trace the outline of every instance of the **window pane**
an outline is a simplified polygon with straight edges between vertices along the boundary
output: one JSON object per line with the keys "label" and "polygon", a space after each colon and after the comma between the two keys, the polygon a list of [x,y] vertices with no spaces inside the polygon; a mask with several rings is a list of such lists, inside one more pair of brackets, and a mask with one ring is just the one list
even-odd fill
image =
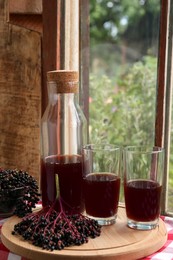
{"label": "window pane", "polygon": [[[101,141],[123,145],[139,145],[148,144],[153,145],[155,138],[155,109],[156,105],[158,52],[159,36],[160,0],[135,0],[131,1],[125,0],[90,0],[90,88],[89,109],[90,119],[89,134],[91,143],[96,143]],[[123,197],[121,196],[121,202]]]}
{"label": "window pane", "polygon": [[101,140],[107,142],[125,145],[146,144],[154,144],[155,110],[157,73],[158,51],[159,28],[160,0],[135,0],[131,1],[123,0],[90,0],[90,70],[90,129],[90,142],[97,142]]}

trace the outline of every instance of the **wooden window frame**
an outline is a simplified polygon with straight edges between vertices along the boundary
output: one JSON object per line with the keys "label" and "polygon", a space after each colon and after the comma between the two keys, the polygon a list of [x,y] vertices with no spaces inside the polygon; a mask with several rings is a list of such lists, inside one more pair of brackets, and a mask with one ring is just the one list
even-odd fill
{"label": "wooden window frame", "polygon": [[[172,83],[171,70],[172,72],[172,26],[173,22],[172,19],[173,13],[172,15],[173,4],[171,0],[161,0],[160,28],[158,62],[158,75],[157,92],[156,109],[155,132],[155,145],[160,146],[165,148],[165,167],[162,202],[162,214],[171,215],[173,214],[167,211],[167,199],[168,177],[169,162],[170,142],[171,103],[172,89],[171,87]],[[42,109],[44,110],[47,101],[46,78],[45,80],[46,71],[54,69],[63,69],[64,55],[64,51],[62,50],[64,41],[65,41],[64,26],[65,17],[61,15],[64,5],[62,0],[43,0],[43,76],[42,99]],[[81,92],[80,101],[88,121],[89,119],[89,45],[89,0],[79,0],[79,68],[80,72]],[[49,58],[44,56],[46,54],[46,50],[49,50]],[[48,27],[54,30],[49,31]],[[49,27],[47,22],[49,19]],[[69,0],[64,0],[65,2]],[[55,9],[55,4],[57,5]]]}
{"label": "wooden window frame", "polygon": [[165,0],[167,1],[162,0],[161,5],[160,35],[159,63],[158,72],[158,84],[157,103],[156,112],[157,110],[156,116],[155,141],[156,145],[160,145],[164,146],[165,150],[165,161],[163,185],[163,191],[161,204],[162,214],[170,216],[173,216],[173,212],[169,212],[167,207],[168,201],[168,191],[169,169],[170,147],[171,134],[172,100],[173,76],[172,74],[173,70],[173,2],[170,0]]}

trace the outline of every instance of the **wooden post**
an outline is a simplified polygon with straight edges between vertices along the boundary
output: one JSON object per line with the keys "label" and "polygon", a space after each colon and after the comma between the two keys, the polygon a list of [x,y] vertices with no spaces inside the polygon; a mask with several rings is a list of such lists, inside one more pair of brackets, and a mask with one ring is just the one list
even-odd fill
{"label": "wooden post", "polygon": [[168,1],[170,0],[161,0],[161,6],[160,27],[159,47],[159,51],[158,58],[159,56],[158,66],[158,79],[157,90],[156,111],[155,132],[155,145],[158,146],[162,147],[164,144],[164,138],[163,140],[164,134],[164,124],[165,118],[164,114],[165,110],[165,98],[164,98],[166,91],[166,85],[165,76],[166,70],[165,72],[166,64],[166,51],[167,45],[166,47],[167,39],[167,30],[168,10]]}
{"label": "wooden post", "polygon": [[80,24],[79,31],[79,57],[80,63],[79,61],[80,77],[80,104],[83,109],[83,110],[89,124],[89,56],[90,52],[89,48],[90,44],[89,25],[89,0],[80,0],[79,3],[79,21],[80,19],[79,26]]}
{"label": "wooden post", "polygon": [[173,89],[173,2],[169,0],[168,9],[168,25],[167,46],[167,52],[166,73],[166,80],[165,85],[166,89],[165,100],[165,116],[164,133],[164,137],[163,142],[164,140],[165,156],[164,173],[163,183],[162,188],[163,186],[162,198],[161,202],[162,208],[162,214],[170,215],[171,217],[171,212],[168,212],[168,201],[172,199],[171,196],[170,192],[168,192],[169,187],[169,183],[170,159],[170,154],[172,146],[171,141],[172,135],[171,131],[172,125],[172,103],[173,97],[172,99]]}
{"label": "wooden post", "polygon": [[43,22],[43,28],[42,49],[42,114],[43,114],[47,105],[48,100],[47,93],[47,80],[46,78],[47,72],[53,70],[60,69],[60,16],[60,12],[61,0],[44,0],[42,1],[43,5],[43,12],[42,16]]}

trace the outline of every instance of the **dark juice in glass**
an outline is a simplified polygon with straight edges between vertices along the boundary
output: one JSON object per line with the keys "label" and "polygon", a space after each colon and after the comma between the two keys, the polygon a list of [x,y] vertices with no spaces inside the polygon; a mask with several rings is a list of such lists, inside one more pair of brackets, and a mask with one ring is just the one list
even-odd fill
{"label": "dark juice in glass", "polygon": [[127,217],[130,219],[141,222],[147,222],[152,221],[158,218],[160,213],[160,208],[161,190],[162,188],[160,184],[156,182],[148,180],[132,180],[124,184],[125,198],[126,209]]}
{"label": "dark juice in glass", "polygon": [[113,216],[117,213],[119,197],[120,183],[120,178],[115,175],[116,174],[106,173],[91,173],[86,176],[84,180],[84,185],[85,203],[86,213],[89,215],[94,217],[105,218]]}
{"label": "dark juice in glass", "polygon": [[[79,213],[83,212],[84,208],[84,203],[82,189],[82,169],[81,156],[75,155],[70,156],[52,156],[46,157],[46,159],[42,161],[41,178],[41,184],[42,202],[43,206],[51,206],[55,201],[57,196],[57,192],[59,192],[60,198],[64,211],[68,214],[72,214]],[[57,188],[57,179],[59,183]]]}

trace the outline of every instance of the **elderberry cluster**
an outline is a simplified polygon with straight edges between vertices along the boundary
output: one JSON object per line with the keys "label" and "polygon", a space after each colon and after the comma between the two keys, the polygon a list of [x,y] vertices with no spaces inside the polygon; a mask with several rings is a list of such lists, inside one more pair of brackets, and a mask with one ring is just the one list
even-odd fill
{"label": "elderberry cluster", "polygon": [[20,217],[24,217],[27,214],[32,212],[32,209],[39,200],[38,186],[36,180],[25,171],[19,170],[13,170],[9,169],[5,170],[4,169],[0,169],[0,197],[8,195],[12,198],[15,196],[15,191],[16,193],[18,192],[18,188],[24,188],[24,191],[22,195],[16,202],[16,208],[14,214]]}
{"label": "elderberry cluster", "polygon": [[53,209],[47,211],[43,210],[37,213],[31,214],[27,216],[20,222],[14,226],[14,230],[12,232],[13,235],[18,234],[22,236],[26,240],[31,241],[33,245],[40,247],[47,250],[60,250],[64,248],[64,247],[68,247],[74,245],[80,245],[88,242],[88,237],[94,238],[100,235],[101,231],[101,227],[98,222],[85,216],[81,214],[71,215],[67,216],[64,212],[58,212]]}

